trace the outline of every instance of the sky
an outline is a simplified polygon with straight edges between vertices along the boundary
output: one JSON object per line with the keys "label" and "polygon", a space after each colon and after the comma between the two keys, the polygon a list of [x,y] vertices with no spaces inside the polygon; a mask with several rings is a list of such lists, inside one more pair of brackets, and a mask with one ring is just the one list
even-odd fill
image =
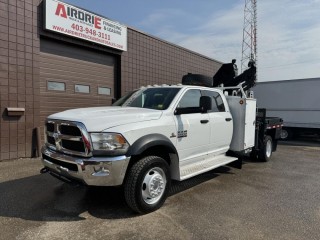
{"label": "sky", "polygon": [[[84,8],[113,20],[199,53],[222,62],[230,62],[235,57],[239,68],[241,64],[244,10],[245,0],[163,0],[159,1],[151,0],[110,0],[106,1],[98,0],[63,0],[66,2]],[[320,0],[267,0],[261,1],[257,0],[257,50],[258,82],[320,77]]]}

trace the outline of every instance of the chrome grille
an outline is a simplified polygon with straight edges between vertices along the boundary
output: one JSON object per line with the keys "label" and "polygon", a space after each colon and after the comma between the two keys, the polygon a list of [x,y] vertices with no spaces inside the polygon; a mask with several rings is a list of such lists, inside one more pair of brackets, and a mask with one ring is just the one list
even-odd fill
{"label": "chrome grille", "polygon": [[65,121],[59,120],[47,120],[46,125],[46,146],[56,151],[68,154],[86,157],[92,156],[92,146],[89,135],[85,127],[82,123]]}

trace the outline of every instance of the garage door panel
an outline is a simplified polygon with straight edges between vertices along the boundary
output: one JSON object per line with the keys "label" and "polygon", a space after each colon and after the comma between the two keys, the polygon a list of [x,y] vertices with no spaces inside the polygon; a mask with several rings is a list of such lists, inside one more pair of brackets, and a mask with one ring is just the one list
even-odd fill
{"label": "garage door panel", "polygon": [[68,61],[74,61],[71,59],[76,59],[80,61],[84,61],[89,63],[87,64],[94,63],[105,65],[114,66],[116,61],[115,60],[114,56],[105,54],[105,53],[93,49],[89,49],[64,42],[60,42],[55,40],[45,39],[41,39],[40,44],[40,52],[45,53],[51,54],[56,56],[60,56],[61,58],[65,57],[70,60]]}
{"label": "garage door panel", "polygon": [[76,99],[74,96],[70,97],[61,96],[55,95],[48,95],[43,98],[44,100],[45,98],[48,102],[45,104],[49,105],[53,103],[59,103],[64,102],[64,104],[69,104],[70,101],[72,101],[70,104],[84,103],[92,105],[94,103],[100,103],[100,101],[108,101],[113,98],[111,96],[109,97],[93,98],[90,96],[84,96],[84,94],[79,94]]}
{"label": "garage door panel", "polygon": [[42,71],[42,73],[49,73],[58,74],[62,76],[65,76],[69,78],[74,76],[77,75],[77,76],[84,75],[84,77],[93,76],[97,77],[98,78],[103,78],[105,81],[106,75],[110,77],[114,76],[114,67],[106,66],[105,67],[101,66],[95,68],[89,67],[84,63],[80,64],[67,64],[60,60],[56,61],[51,58],[42,58],[42,55],[41,58],[42,63],[40,67],[40,71]]}
{"label": "garage door panel", "polygon": [[113,83],[107,82],[106,83],[105,78],[111,78],[114,76],[111,74],[105,74],[104,78],[101,78],[101,77],[88,74],[87,76],[83,75],[72,75],[68,76],[68,72],[59,71],[55,71],[51,69],[42,69],[42,71],[46,71],[46,73],[44,74],[40,72],[41,76],[47,80],[49,81],[51,80],[56,81],[60,80],[67,81],[74,84],[79,83],[88,83],[89,79],[93,85],[104,85],[113,86]]}
{"label": "garage door panel", "polygon": [[[92,97],[91,95],[98,95],[98,96],[93,97],[95,98],[108,97],[113,97],[114,95],[113,91],[113,87],[110,83],[98,82],[94,83],[96,84],[88,84],[88,82],[83,79],[84,80],[70,79],[58,79],[59,76],[55,77],[54,75],[50,75],[50,76],[43,78],[39,78],[42,82],[40,86],[40,91],[44,94],[48,96],[49,95],[55,96],[59,95],[61,97],[64,95],[70,95],[69,98],[73,94],[79,95],[80,93],[81,97],[88,95]],[[47,90],[47,86],[49,81],[59,82],[65,84],[65,91],[57,91]],[[84,85],[88,85],[90,88],[90,92],[89,94],[85,93],[81,93],[75,92],[75,85],[77,84]],[[99,95],[98,94],[98,88],[100,87],[107,87],[111,89],[111,94],[109,95]],[[80,96],[72,96],[76,98]]]}
{"label": "garage door panel", "polygon": [[[114,75],[112,71],[113,71],[113,68],[110,69],[106,71],[106,69],[92,70],[94,69],[84,69],[80,66],[78,67],[74,66],[73,65],[74,69],[70,70],[70,67],[66,66],[61,66],[61,67],[57,65],[45,65],[45,64],[41,67],[40,71],[47,73],[49,73],[63,75],[67,76],[68,78],[73,77],[82,77],[87,78],[91,76],[93,76],[99,79],[104,79],[104,81],[106,77],[111,77]],[[75,70],[79,68],[78,72]]]}
{"label": "garage door panel", "polygon": [[[114,57],[105,53],[91,51],[80,47],[67,45],[51,40],[47,40],[41,39],[40,56],[40,116],[42,123],[48,115],[69,109],[77,108],[105,106],[111,105],[111,102],[114,95],[115,75],[115,65],[116,61]],[[48,81],[64,83],[65,88],[64,91],[60,91],[48,90]],[[83,93],[75,92],[75,85],[82,85],[89,86],[91,92]],[[98,94],[98,87],[105,87],[110,89],[110,95],[102,95]]]}
{"label": "garage door panel", "polygon": [[[96,71],[92,69],[83,69],[82,67],[78,67],[72,66],[73,69],[70,69],[70,66],[64,66],[60,67],[59,65],[55,64],[41,64],[40,71],[43,77],[44,76],[43,74],[59,75],[59,76],[67,79],[76,78],[93,78],[93,77],[101,81],[105,81],[106,78],[110,78],[114,76],[114,72],[113,74],[114,69],[109,67],[104,69],[100,69]],[[44,62],[45,60],[40,59]]]}
{"label": "garage door panel", "polygon": [[[53,56],[43,56],[46,53],[42,53],[42,54],[43,66],[48,68],[69,70],[68,69],[68,68],[71,64],[74,68],[70,71],[77,69],[82,72],[86,72],[91,71],[89,72],[94,72],[98,75],[101,75],[101,71],[105,72],[104,71],[104,69],[108,68],[110,69],[114,69],[114,66],[110,66],[99,64],[95,64],[82,61],[71,61],[70,59]],[[68,64],[65,63],[67,62]]]}

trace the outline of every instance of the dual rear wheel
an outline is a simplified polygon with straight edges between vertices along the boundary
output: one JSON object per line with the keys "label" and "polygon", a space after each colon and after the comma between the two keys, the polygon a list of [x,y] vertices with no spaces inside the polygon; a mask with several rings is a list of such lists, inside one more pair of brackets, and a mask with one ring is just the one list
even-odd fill
{"label": "dual rear wheel", "polygon": [[251,158],[255,160],[257,159],[263,162],[268,162],[271,158],[273,150],[273,140],[271,136],[267,135],[266,135],[263,142],[263,145],[261,146],[259,151],[252,151],[250,155]]}

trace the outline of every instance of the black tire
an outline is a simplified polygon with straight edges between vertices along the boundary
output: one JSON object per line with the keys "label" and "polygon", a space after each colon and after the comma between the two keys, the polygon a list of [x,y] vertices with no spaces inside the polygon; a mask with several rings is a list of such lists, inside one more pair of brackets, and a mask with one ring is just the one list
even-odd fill
{"label": "black tire", "polygon": [[282,128],[280,136],[281,140],[288,140],[293,139],[293,131],[290,129],[286,128]]}
{"label": "black tire", "polygon": [[124,184],[124,189],[125,199],[129,207],[134,211],[141,214],[149,213],[158,209],[162,206],[165,201],[167,197],[170,186],[171,181],[168,163],[163,159],[157,156],[148,156],[141,159],[137,162],[130,168]]}
{"label": "black tire", "polygon": [[213,78],[211,77],[199,74],[195,74],[189,73],[188,74],[183,76],[182,80],[182,84],[185,85],[199,85],[208,87],[212,87],[213,85]]}
{"label": "black tire", "polygon": [[271,159],[272,155],[273,147],[273,142],[272,137],[267,135],[264,139],[263,145],[260,150],[259,153],[259,157],[258,157],[260,161],[267,162]]}
{"label": "black tire", "polygon": [[257,161],[258,159],[258,154],[256,150],[252,150],[252,152],[250,154],[250,159],[253,161]]}

